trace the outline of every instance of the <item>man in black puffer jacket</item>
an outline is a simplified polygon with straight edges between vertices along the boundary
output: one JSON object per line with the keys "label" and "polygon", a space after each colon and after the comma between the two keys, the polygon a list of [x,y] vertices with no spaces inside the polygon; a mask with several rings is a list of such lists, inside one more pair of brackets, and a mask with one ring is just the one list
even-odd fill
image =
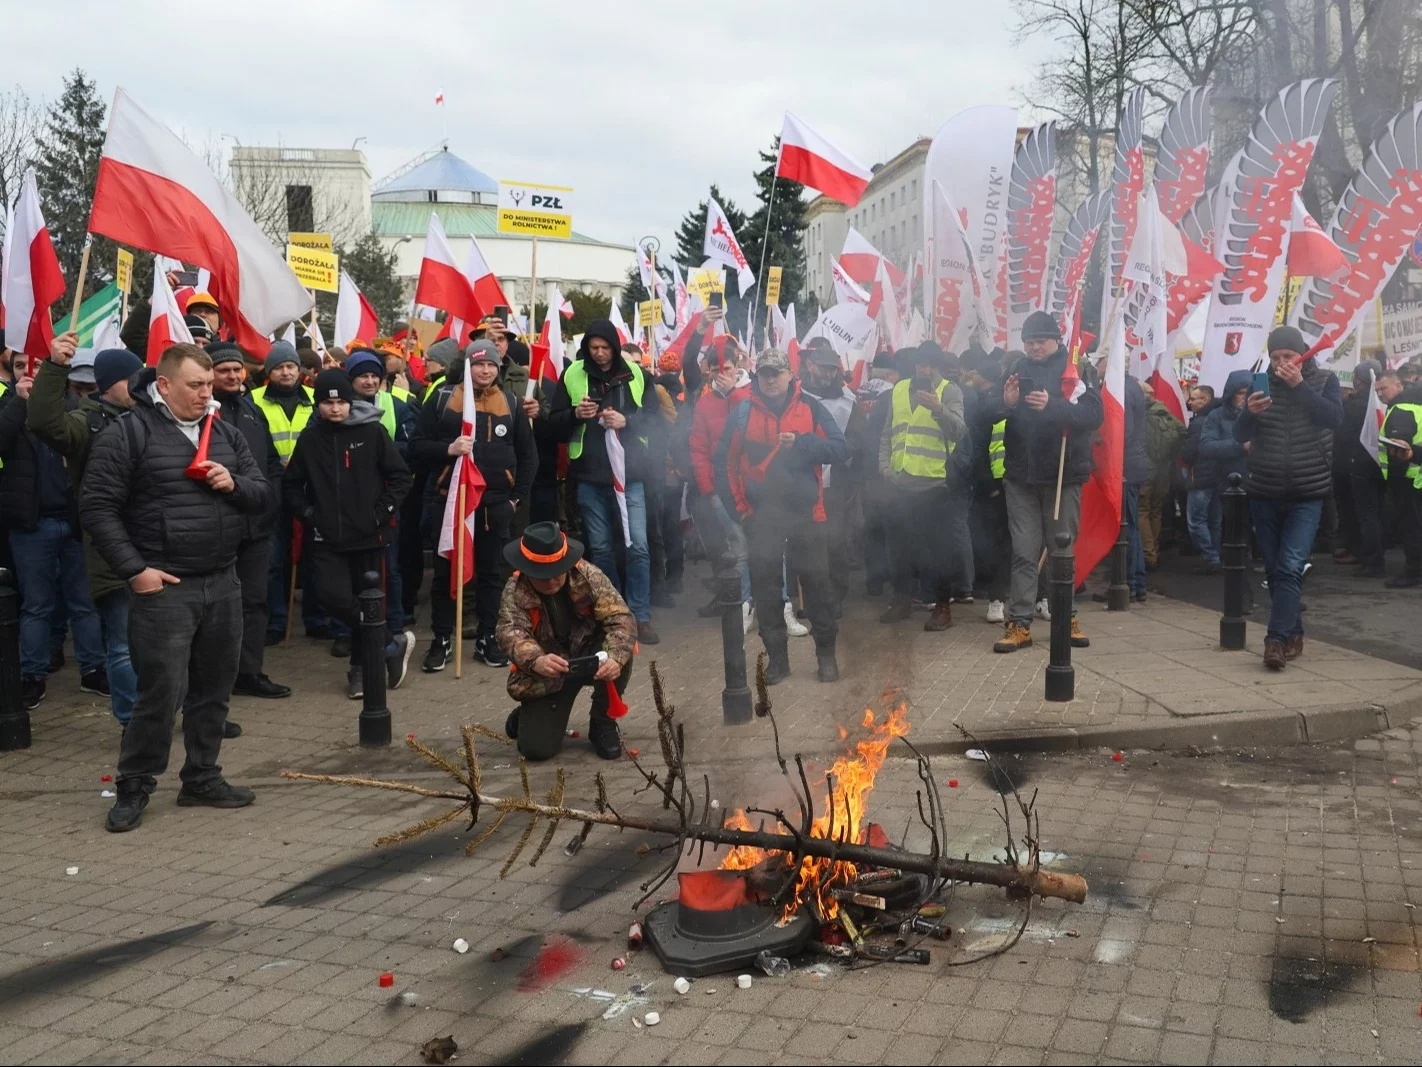
{"label": "man in black puffer jacket", "polygon": [[[156,368],[144,368],[129,384],[135,406],[97,437],[91,446],[80,499],[81,523],[116,576],[128,582],[133,595],[130,611],[131,657],[138,681],[138,696],[121,742],[115,803],[106,820],[109,831],[120,832],[136,828],[159,775],[166,771],[176,713],[183,706],[185,758],[178,804],[239,808],[253,802],[252,790],[227,784],[217,763],[239,656],[242,621],[241,594],[234,563],[247,527],[246,516],[266,514],[273,506],[273,492],[239,430],[209,415],[213,412],[211,359],[196,346],[179,344],[165,350]],[[197,466],[197,450],[205,427],[210,433],[206,463]],[[192,662],[204,665],[201,671],[189,672]]]}
{"label": "man in black puffer jacket", "polygon": [[1269,334],[1269,392],[1252,392],[1234,427],[1236,440],[1251,445],[1246,484],[1256,536],[1268,575],[1271,609],[1264,649],[1264,665],[1277,671],[1303,651],[1303,633],[1300,610],[1302,578],[1332,482],[1333,434],[1344,418],[1338,377],[1303,356],[1308,348],[1299,329],[1282,325]]}

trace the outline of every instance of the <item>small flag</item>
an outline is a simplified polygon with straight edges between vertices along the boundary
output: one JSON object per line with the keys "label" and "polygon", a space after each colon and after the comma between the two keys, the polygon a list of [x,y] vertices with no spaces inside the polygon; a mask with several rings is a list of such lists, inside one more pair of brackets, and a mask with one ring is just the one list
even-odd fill
{"label": "small flag", "polygon": [[625,483],[626,479],[626,460],[625,451],[617,431],[609,427],[605,427],[607,453],[624,536],[624,544],[628,547],[632,546]]}
{"label": "small flag", "polygon": [[[459,551],[464,559],[463,574],[466,582],[474,578],[474,520],[486,483],[472,457],[461,455],[456,458],[449,484],[437,550],[439,555],[450,560],[450,597],[457,597],[459,569],[456,565],[454,552]],[[462,397],[462,416],[461,435],[473,437],[476,408],[470,363],[466,361]],[[459,513],[459,488],[462,483],[465,489],[463,515]]]}

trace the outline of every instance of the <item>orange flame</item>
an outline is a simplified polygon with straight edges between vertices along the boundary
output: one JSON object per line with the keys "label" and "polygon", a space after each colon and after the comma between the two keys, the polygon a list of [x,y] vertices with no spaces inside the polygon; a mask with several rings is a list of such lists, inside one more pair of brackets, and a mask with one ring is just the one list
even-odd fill
{"label": "orange flame", "polygon": [[[810,837],[828,838],[833,820],[834,837],[846,842],[864,843],[868,832],[867,799],[893,740],[909,733],[906,706],[899,702],[880,722],[872,709],[866,709],[860,725],[869,735],[855,744],[853,749],[837,758],[829,772],[833,785],[832,794],[820,798],[817,808],[822,814],[812,822]],[[858,874],[853,864],[816,857],[805,857],[801,862],[795,885],[794,898],[786,910],[786,917],[794,913],[803,902],[813,898],[823,919],[835,918],[840,908],[830,890],[851,883]],[[729,852],[719,869],[744,870],[758,866],[775,856],[789,863],[789,856],[741,845]],[[756,830],[744,811],[733,812],[722,824],[730,829]],[[849,732],[840,727],[841,739],[846,739]]]}

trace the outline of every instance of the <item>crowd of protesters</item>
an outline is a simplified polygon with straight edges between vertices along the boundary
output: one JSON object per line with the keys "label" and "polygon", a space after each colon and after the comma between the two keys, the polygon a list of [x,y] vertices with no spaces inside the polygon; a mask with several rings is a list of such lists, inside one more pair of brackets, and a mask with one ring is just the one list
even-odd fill
{"label": "crowd of protesters", "polygon": [[[706,309],[675,348],[652,359],[604,320],[590,324],[562,377],[529,379],[530,350],[499,317],[421,350],[411,332],[322,352],[278,340],[260,361],[222,337],[220,308],[202,292],[187,303],[194,344],[174,345],[145,367],[143,338],[124,335],[129,348],[80,353],[74,334],[61,335],[33,370],[6,348],[0,364],[0,510],[6,555],[20,582],[22,700],[36,708],[71,636],[82,690],[107,696],[123,731],[111,831],[136,827],[163,770],[180,710],[186,753],[179,804],[243,807],[253,793],[222,778],[218,750],[242,729],[227,716],[231,695],[281,700],[293,690],[265,674],[264,649],[296,638],[321,640],[347,664],[347,696],[363,696],[358,594],[372,572],[385,588],[387,686],[402,686],[417,648],[413,625],[424,602],[432,635],[419,662],[425,674],[451,665],[457,632],[471,639],[475,661],[509,671],[508,694],[521,703],[506,727],[531,759],[557,752],[577,690],[594,687],[590,740],[605,759],[620,751],[609,719],[639,646],[660,641],[653,617],[684,595],[687,558],[709,559],[719,588],[739,589],[735,603],[711,595],[700,616],[736,611],[764,644],[770,685],[792,674],[791,638],[809,637],[819,682],[838,681],[837,630],[858,568],[868,598],[888,597],[879,620],[899,624],[925,609],[924,631],[940,632],[980,602],[1003,655],[1031,645],[1033,619],[1049,618],[1041,565],[1058,529],[1075,538],[1103,413],[1098,368],[1073,362],[1051,315],[1029,315],[1014,350],[946,352],[933,342],[877,356],[852,379],[828,339],[750,354],[725,330],[720,308]],[[1364,578],[1383,578],[1383,547],[1400,538],[1407,562],[1388,587],[1422,584],[1422,390],[1416,368],[1360,363],[1347,391],[1286,326],[1271,333],[1267,373],[1234,372],[1220,394],[1192,384],[1184,424],[1143,383],[1126,378],[1123,519],[1129,529],[1128,584],[1138,602],[1172,535],[1207,574],[1220,570],[1221,496],[1231,474],[1242,473],[1271,603],[1263,662],[1277,670],[1303,651],[1300,591],[1316,542]],[[446,554],[435,552],[461,457],[484,483],[471,523],[474,562],[459,618]],[[1373,393],[1388,407],[1377,456],[1360,444]],[[1071,644],[1091,643],[1072,606]]]}

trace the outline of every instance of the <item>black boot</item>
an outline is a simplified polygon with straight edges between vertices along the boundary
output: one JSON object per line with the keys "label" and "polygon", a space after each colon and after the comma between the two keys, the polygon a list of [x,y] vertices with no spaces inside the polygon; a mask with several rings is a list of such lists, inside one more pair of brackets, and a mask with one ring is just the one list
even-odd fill
{"label": "black boot", "polygon": [[610,760],[619,758],[622,752],[622,744],[619,732],[614,721],[606,715],[591,714],[589,722],[589,740],[596,754],[602,759]]}
{"label": "black boot", "polygon": [[142,814],[149,801],[149,795],[140,779],[128,779],[119,781],[116,788],[117,798],[106,818],[106,829],[110,832],[120,833],[135,829],[141,822]]}
{"label": "black boot", "polygon": [[268,699],[280,699],[291,695],[291,688],[274,682],[264,674],[238,674],[232,690],[234,695],[242,695]]}
{"label": "black boot", "polygon": [[766,644],[767,657],[766,680],[767,685],[775,685],[787,678],[791,673],[788,654],[788,641],[783,639],[776,645]]}
{"label": "black boot", "polygon": [[817,668],[817,676],[819,681],[825,683],[831,683],[839,681],[839,676],[834,643],[829,642],[823,645],[817,644],[816,650]]}

